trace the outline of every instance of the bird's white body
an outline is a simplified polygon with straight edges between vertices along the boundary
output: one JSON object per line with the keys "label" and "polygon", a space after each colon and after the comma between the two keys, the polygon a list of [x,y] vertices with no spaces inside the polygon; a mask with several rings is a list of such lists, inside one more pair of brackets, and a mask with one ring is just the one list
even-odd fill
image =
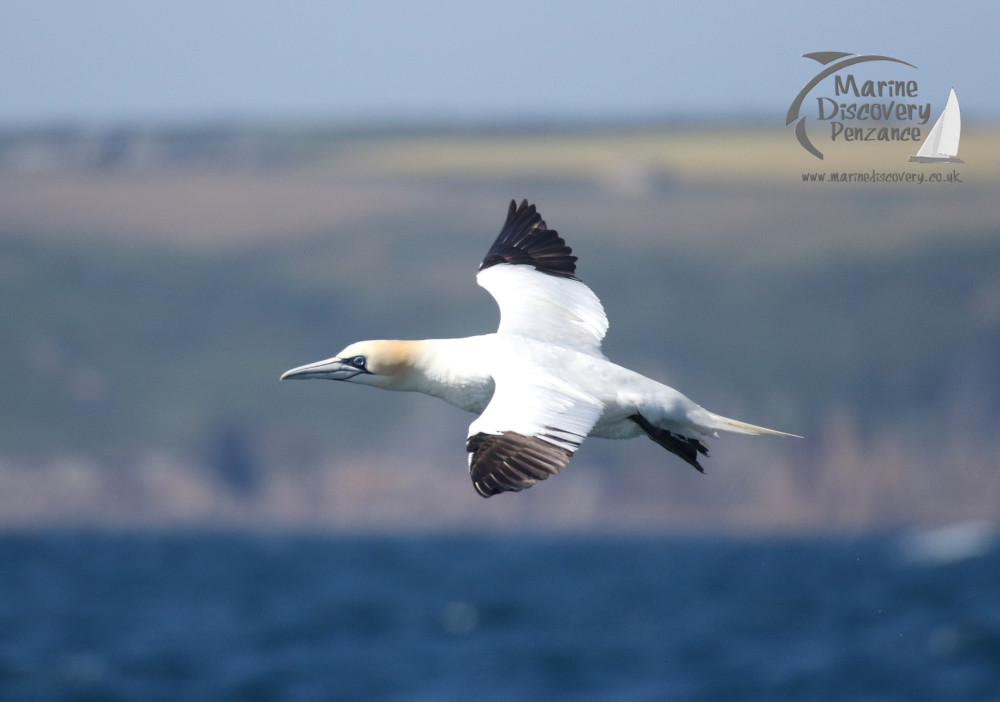
{"label": "bird's white body", "polygon": [[[461,409],[476,414],[482,414],[493,397],[495,388],[494,376],[503,374],[511,358],[523,359],[514,372],[522,376],[526,373],[573,378],[572,387],[601,404],[601,413],[588,435],[601,438],[618,439],[633,438],[643,433],[639,426],[627,418],[640,413],[655,424],[679,430],[696,429],[705,437],[719,429],[711,414],[674,389],[607,360],[604,356],[530,338],[494,333],[463,338],[380,342],[404,350],[412,359],[411,371],[386,381],[385,376],[366,376],[356,378],[355,382],[392,390],[417,392],[433,396]],[[355,346],[345,350],[341,357],[350,357],[352,353],[367,347]]]}
{"label": "bird's white body", "polygon": [[505,227],[482,263],[476,280],[495,297],[502,315],[497,333],[455,339],[362,341],[350,345],[333,358],[287,371],[282,378],[327,378],[431,395],[479,416],[471,423],[467,443],[474,486],[484,496],[523,489],[560,471],[587,435],[622,440],[644,434],[700,470],[697,454],[708,455],[703,440],[721,430],[749,434],[784,434],[710,413],[674,389],[607,360],[599,348],[609,324],[600,301],[588,287],[575,278],[575,258],[554,231],[548,229],[533,206],[523,202],[519,209],[512,201]]}

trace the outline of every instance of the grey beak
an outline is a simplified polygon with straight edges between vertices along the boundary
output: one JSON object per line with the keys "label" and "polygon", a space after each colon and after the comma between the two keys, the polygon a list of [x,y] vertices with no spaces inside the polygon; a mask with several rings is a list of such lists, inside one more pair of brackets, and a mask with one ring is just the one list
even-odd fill
{"label": "grey beak", "polygon": [[365,371],[345,362],[339,358],[333,358],[290,369],[281,375],[280,380],[293,379],[315,379],[346,380]]}

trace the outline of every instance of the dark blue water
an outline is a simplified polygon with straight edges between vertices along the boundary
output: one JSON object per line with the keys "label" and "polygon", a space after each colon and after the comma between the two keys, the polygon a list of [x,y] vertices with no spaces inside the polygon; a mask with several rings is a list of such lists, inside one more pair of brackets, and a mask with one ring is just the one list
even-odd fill
{"label": "dark blue water", "polygon": [[748,541],[695,539],[478,537],[458,538],[344,538],[242,535],[33,533],[0,536],[0,700],[77,700],[128,701],[517,700],[920,701],[1000,700],[1000,552],[984,549],[954,562],[904,558],[897,540]]}

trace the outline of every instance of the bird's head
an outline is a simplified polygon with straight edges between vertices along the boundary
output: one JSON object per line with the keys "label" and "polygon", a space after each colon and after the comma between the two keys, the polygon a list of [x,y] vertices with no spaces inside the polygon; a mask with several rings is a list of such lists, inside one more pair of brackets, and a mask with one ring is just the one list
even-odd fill
{"label": "bird's head", "polygon": [[294,368],[283,373],[280,379],[324,379],[346,381],[390,389],[401,388],[412,373],[417,355],[419,342],[394,340],[373,340],[353,343],[331,358]]}

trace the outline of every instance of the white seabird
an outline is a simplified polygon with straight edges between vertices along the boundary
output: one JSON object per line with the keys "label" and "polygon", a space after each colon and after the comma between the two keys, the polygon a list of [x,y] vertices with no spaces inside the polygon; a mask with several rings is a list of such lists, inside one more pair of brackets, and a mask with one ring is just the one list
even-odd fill
{"label": "white seabird", "polygon": [[721,430],[738,433],[796,436],[713,414],[672,388],[609,361],[599,348],[609,323],[598,297],[575,276],[575,256],[555,230],[549,230],[534,206],[524,201],[518,206],[512,200],[504,227],[479,267],[477,283],[491,293],[500,308],[501,319],[497,333],[454,339],[361,341],[351,344],[333,358],[290,369],[280,379],[329,379],[359,383],[385,389],[426,393],[479,416],[470,426],[466,443],[473,486],[482,497],[525,489],[561,471],[587,436],[622,439],[645,435],[704,473],[698,455],[708,456],[705,439]]}

